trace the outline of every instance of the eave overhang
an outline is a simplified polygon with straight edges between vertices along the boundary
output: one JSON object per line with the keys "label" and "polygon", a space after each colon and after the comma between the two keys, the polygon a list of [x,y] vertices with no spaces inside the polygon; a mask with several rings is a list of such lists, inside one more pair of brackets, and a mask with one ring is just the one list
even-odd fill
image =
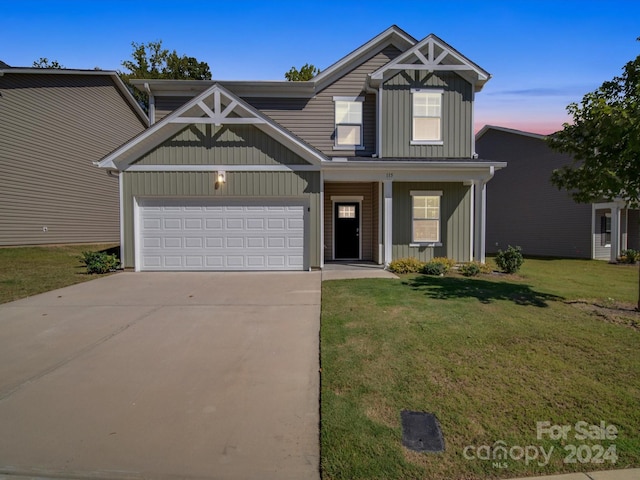
{"label": "eave overhang", "polygon": [[241,97],[263,97],[286,98],[311,98],[315,93],[314,82],[263,81],[204,80],[178,80],[156,79],[131,79],[130,83],[140,91],[156,96],[181,96],[192,97],[203,92],[212,86],[217,84]]}
{"label": "eave overhang", "polygon": [[496,171],[507,166],[506,162],[483,161],[479,160],[471,161],[438,161],[434,160],[420,161],[331,161],[323,163],[322,167],[325,181],[381,181],[385,180],[402,181],[447,181],[454,182],[487,181],[491,179]]}

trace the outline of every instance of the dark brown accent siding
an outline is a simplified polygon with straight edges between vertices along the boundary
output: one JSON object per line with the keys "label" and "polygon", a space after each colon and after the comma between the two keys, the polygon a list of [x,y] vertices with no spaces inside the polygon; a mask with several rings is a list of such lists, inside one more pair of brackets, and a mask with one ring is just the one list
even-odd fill
{"label": "dark brown accent siding", "polygon": [[[252,105],[266,114],[287,129],[315,147],[328,156],[370,156],[376,152],[376,96],[364,91],[367,76],[397,56],[401,52],[393,46],[389,46],[373,56],[340,79],[323,90],[311,99],[244,98]],[[333,96],[365,97],[363,108],[364,150],[334,150],[334,126],[335,117]]]}

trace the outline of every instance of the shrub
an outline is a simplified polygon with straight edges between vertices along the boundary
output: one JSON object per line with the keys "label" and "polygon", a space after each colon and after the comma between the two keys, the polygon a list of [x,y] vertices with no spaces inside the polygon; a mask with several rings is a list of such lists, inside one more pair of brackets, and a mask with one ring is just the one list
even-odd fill
{"label": "shrub", "polygon": [[434,275],[439,276],[443,275],[447,272],[447,268],[445,264],[437,261],[431,260],[425,264],[421,271],[421,273],[428,275]]}
{"label": "shrub", "polygon": [[416,273],[421,271],[424,267],[425,263],[413,257],[404,258],[395,260],[389,263],[389,270],[395,273],[401,274],[410,273]]}
{"label": "shrub", "polygon": [[480,263],[475,262],[470,262],[464,264],[460,266],[459,271],[462,275],[468,277],[475,276],[479,275],[482,271]]}
{"label": "shrub", "polygon": [[640,260],[640,251],[639,251],[632,249],[622,250],[619,260],[622,263],[626,263],[633,264]]}
{"label": "shrub", "polygon": [[456,263],[455,260],[445,257],[436,257],[429,261],[431,262],[428,263],[439,263],[443,265],[445,269],[446,270],[442,273],[447,273],[454,267]]}
{"label": "shrub", "polygon": [[495,261],[500,270],[509,274],[516,273],[522,265],[524,261],[520,246],[513,247],[509,245],[506,251],[499,250],[496,256]]}
{"label": "shrub", "polygon": [[102,274],[115,271],[120,265],[119,259],[116,255],[103,252],[96,252],[86,251],[82,253],[80,260],[86,267],[88,274]]}

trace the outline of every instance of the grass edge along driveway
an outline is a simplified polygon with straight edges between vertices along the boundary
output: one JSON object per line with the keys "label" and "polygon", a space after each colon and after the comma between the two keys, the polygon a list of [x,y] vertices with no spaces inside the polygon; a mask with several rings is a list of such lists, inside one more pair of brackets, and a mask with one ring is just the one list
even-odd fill
{"label": "grass edge along driveway", "polygon": [[[323,479],[473,479],[504,478],[634,467],[640,466],[640,360],[635,313],[623,313],[614,323],[584,305],[634,305],[637,286],[637,267],[578,260],[526,260],[519,276],[444,277],[404,276],[399,280],[373,279],[323,282],[321,337],[321,463]],[[446,452],[439,454],[414,453],[401,446],[400,410],[404,409],[436,413],[443,430]],[[615,437],[582,439],[580,431],[602,423],[617,430]],[[538,421],[567,430],[565,438],[552,438],[544,427],[538,432]],[[598,437],[598,429],[594,427],[592,436]]]}
{"label": "grass edge along driveway", "polygon": [[92,244],[51,246],[9,247],[0,248],[0,304],[97,278],[99,276],[87,274],[85,266],[79,260],[83,251],[101,251],[112,250],[118,244]]}

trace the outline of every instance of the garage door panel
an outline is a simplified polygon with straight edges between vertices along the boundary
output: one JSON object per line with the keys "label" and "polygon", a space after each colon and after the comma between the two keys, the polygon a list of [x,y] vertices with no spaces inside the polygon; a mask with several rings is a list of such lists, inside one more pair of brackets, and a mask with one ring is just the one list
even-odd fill
{"label": "garage door panel", "polygon": [[[219,218],[205,218],[205,229],[219,230],[223,228],[223,220]],[[210,210],[206,212],[210,213]]]}
{"label": "garage door panel", "polygon": [[185,248],[194,248],[201,249],[203,246],[203,239],[199,237],[189,237],[185,238]]}
{"label": "garage door panel", "polygon": [[[182,248],[182,238],[180,237],[164,237],[164,248]],[[151,245],[148,247],[153,248]],[[157,248],[159,247],[154,247]]]}
{"label": "garage door panel", "polygon": [[304,231],[306,208],[302,205],[289,204],[290,200],[227,200],[232,205],[213,205],[211,200],[185,200],[155,199],[141,201],[139,241],[141,258],[140,268],[144,270],[300,270],[304,268]]}
{"label": "garage door panel", "polygon": [[216,249],[223,248],[224,244],[224,239],[220,237],[207,237],[206,240],[206,248],[211,249]]}

